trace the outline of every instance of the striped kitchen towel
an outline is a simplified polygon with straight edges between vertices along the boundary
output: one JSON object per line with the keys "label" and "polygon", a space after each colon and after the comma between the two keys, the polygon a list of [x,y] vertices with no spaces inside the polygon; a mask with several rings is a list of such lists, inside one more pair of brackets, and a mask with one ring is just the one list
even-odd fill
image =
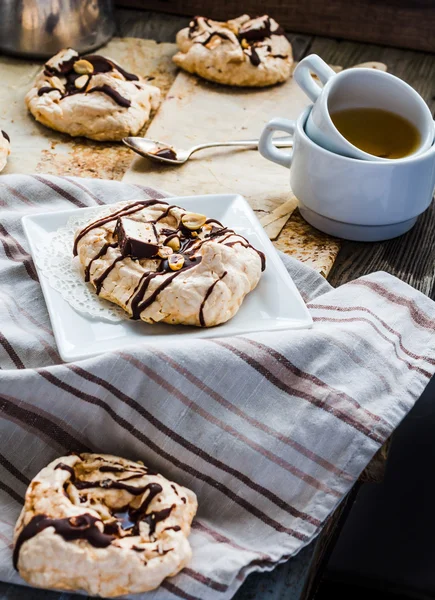
{"label": "striped kitchen towel", "polygon": [[69,178],[13,175],[0,177],[0,367],[0,580],[23,583],[11,565],[12,532],[29,480],[52,459],[71,451],[104,452],[139,460],[196,492],[200,506],[191,537],[194,555],[190,566],[145,598],[159,600],[174,598],[224,600],[232,597],[250,571],[268,569],[295,554],[314,538],[372,457],[415,403],[435,370],[435,304],[416,290],[386,273],[371,274],[335,289],[312,270],[283,255],[284,263],[307,302],[314,321],[312,330],[255,333],[238,337],[190,341],[157,348],[147,346],[107,354],[68,365],[60,361],[38,279],[20,223],[23,214],[160,196],[152,189],[115,182]]}

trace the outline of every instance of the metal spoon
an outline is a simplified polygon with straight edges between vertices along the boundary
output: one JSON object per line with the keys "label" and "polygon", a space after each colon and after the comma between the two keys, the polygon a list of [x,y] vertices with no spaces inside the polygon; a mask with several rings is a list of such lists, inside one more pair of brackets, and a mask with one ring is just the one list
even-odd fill
{"label": "metal spoon", "polygon": [[[136,137],[127,137],[122,140],[124,144],[140,155],[155,161],[173,165],[180,165],[185,163],[193,153],[206,148],[225,146],[236,146],[250,148],[258,148],[258,139],[221,142],[213,142],[194,146],[188,150],[178,149],[177,150],[167,144],[146,138]],[[288,136],[285,137],[278,137],[273,140],[276,147],[278,148],[293,147],[293,139]]]}

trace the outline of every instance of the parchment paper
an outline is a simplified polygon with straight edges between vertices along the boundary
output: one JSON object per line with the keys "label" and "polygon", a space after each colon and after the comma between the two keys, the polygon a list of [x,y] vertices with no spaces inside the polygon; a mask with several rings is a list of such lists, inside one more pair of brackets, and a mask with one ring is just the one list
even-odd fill
{"label": "parchment paper", "polygon": [[[134,155],[129,149],[118,143],[101,143],[60,134],[37,123],[26,110],[23,99],[42,63],[0,56],[0,67],[3,85],[0,89],[0,127],[11,136],[12,152],[4,173],[43,173],[114,179],[159,187],[179,195],[207,193],[239,192],[245,196],[257,212],[260,219],[292,198],[287,170],[264,159],[256,151],[223,149],[205,151],[181,168],[162,167]],[[177,74],[171,58],[176,50],[176,45],[135,38],[113,38],[100,52],[120,62],[130,71],[155,78],[152,82],[160,87],[163,95],[168,94],[145,134],[181,147],[205,141],[258,137],[267,121],[276,116],[296,118],[308,101],[292,79],[282,85],[261,90],[235,89],[207,83],[184,73]],[[291,203],[290,210],[265,228],[273,240],[281,230],[276,246],[310,264],[325,275],[329,272],[339,249],[339,243],[313,229],[292,211],[296,203]]]}
{"label": "parchment paper", "polygon": [[[284,85],[261,89],[237,89],[210,83],[180,71],[167,97],[147,131],[147,137],[168,143],[177,148],[188,148],[196,144],[212,141],[258,138],[269,119],[279,116],[295,120],[309,101],[291,77]],[[249,201],[260,220],[292,198],[288,170],[265,159],[255,150],[223,148],[200,151],[181,167],[158,165],[144,158],[136,157],[123,178],[126,182],[147,184],[162,188],[177,195],[220,193],[240,193]],[[331,268],[339,249],[338,241],[315,230],[300,217],[297,211],[292,215],[293,208],[288,213],[266,228],[272,240],[276,237],[276,228],[284,227],[275,243],[280,249],[304,262],[308,263],[326,276]]]}
{"label": "parchment paper", "polygon": [[[131,160],[131,152],[120,143],[102,143],[68,136],[54,131],[36,122],[25,107],[24,98],[37,72],[41,69],[42,63],[4,56],[0,56],[0,69],[2,80],[0,91],[0,127],[8,133],[11,139],[11,154],[7,165],[3,173],[47,173],[57,175],[68,175],[114,179],[121,179]],[[162,43],[134,38],[113,38],[105,47],[97,51],[118,61],[128,70],[138,74],[156,78],[150,82],[161,88],[164,96],[175,78],[176,70],[171,60],[176,48],[174,44]]]}

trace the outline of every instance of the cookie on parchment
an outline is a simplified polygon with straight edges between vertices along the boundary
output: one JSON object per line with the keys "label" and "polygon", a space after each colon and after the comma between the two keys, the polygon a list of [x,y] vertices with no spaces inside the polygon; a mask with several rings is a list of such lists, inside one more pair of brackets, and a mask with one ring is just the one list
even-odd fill
{"label": "cookie on parchment", "polygon": [[165,578],[177,574],[191,559],[191,550],[188,538],[192,521],[197,509],[196,496],[192,491],[168,480],[139,463],[109,455],[81,454],[58,458],[43,469],[31,482],[25,496],[25,504],[15,527],[14,542],[14,564],[23,578],[33,586],[63,590],[85,590],[88,594],[109,597],[148,591],[158,587]]}
{"label": "cookie on parchment", "polygon": [[160,91],[157,87],[147,84],[142,78],[126,71],[111,59],[98,55],[80,56],[74,49],[64,49],[48,61],[41,72],[37,76],[33,86],[26,96],[25,101],[28,108],[37,121],[55,130],[74,136],[82,136],[100,141],[116,141],[128,136],[138,134],[149,118],[151,110],[157,108],[160,100]]}
{"label": "cookie on parchment", "polygon": [[283,31],[276,21],[266,15],[252,19],[247,15],[224,22],[213,21],[204,17],[195,17],[188,27],[178,32],[176,40],[180,51],[173,57],[173,61],[181,68],[211,81],[236,86],[263,87],[286,81],[291,76],[293,62],[292,48]]}
{"label": "cookie on parchment", "polygon": [[205,215],[189,212],[179,206],[169,205],[161,200],[144,200],[133,202],[123,202],[113,205],[98,218],[76,232],[74,252],[80,261],[85,281],[90,282],[99,296],[119,305],[135,320],[140,319],[148,323],[164,323],[211,327],[227,321],[237,313],[246,295],[255,288],[265,267],[265,255],[256,249],[243,237],[214,219],[208,219]]}
{"label": "cookie on parchment", "polygon": [[10,151],[10,139],[8,135],[4,130],[0,130],[0,172],[5,168]]}

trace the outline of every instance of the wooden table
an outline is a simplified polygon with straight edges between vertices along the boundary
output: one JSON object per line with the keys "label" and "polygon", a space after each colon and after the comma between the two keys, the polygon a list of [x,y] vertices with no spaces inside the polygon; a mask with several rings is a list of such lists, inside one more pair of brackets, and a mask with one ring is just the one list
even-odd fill
{"label": "wooden table", "polygon": [[[344,242],[329,277],[330,284],[337,286],[362,275],[379,270],[385,270],[412,285],[435,300],[435,209],[433,203],[409,233],[395,240],[379,243]],[[348,496],[329,520],[319,537],[288,562],[277,567],[272,573],[251,575],[236,595],[235,600],[301,600],[313,597],[336,539],[361,485],[365,481],[380,481],[383,476],[388,450],[388,442],[374,458]],[[435,109],[435,55],[426,53],[331,39],[327,38],[289,33],[288,36],[293,46],[295,59],[299,60],[310,53],[317,53],[330,64],[338,64],[346,67],[371,60],[381,61],[387,64],[390,72],[402,78],[410,84],[425,98],[433,113]],[[172,42],[177,31],[188,24],[189,18],[147,11],[129,10],[117,10],[118,37],[131,37],[150,38],[160,42]],[[38,591],[0,583],[0,600],[79,600],[85,598],[74,594]]]}
{"label": "wooden table", "polygon": [[[435,209],[433,204],[418,220],[417,224],[409,233],[394,240],[378,243],[343,242],[339,255],[329,276],[330,283],[334,286],[340,285],[357,277],[379,270],[385,270],[410,284],[435,300]],[[388,65],[389,72],[402,78],[415,88],[427,102],[433,114],[435,113],[435,54],[332,39],[328,38],[288,33],[293,48],[295,60],[300,60],[305,56],[312,53],[319,54],[327,63],[349,67],[355,64],[372,60],[383,62]],[[177,31],[188,24],[189,18],[160,13],[135,10],[117,10],[117,36],[151,38],[161,42],[172,42]]]}

